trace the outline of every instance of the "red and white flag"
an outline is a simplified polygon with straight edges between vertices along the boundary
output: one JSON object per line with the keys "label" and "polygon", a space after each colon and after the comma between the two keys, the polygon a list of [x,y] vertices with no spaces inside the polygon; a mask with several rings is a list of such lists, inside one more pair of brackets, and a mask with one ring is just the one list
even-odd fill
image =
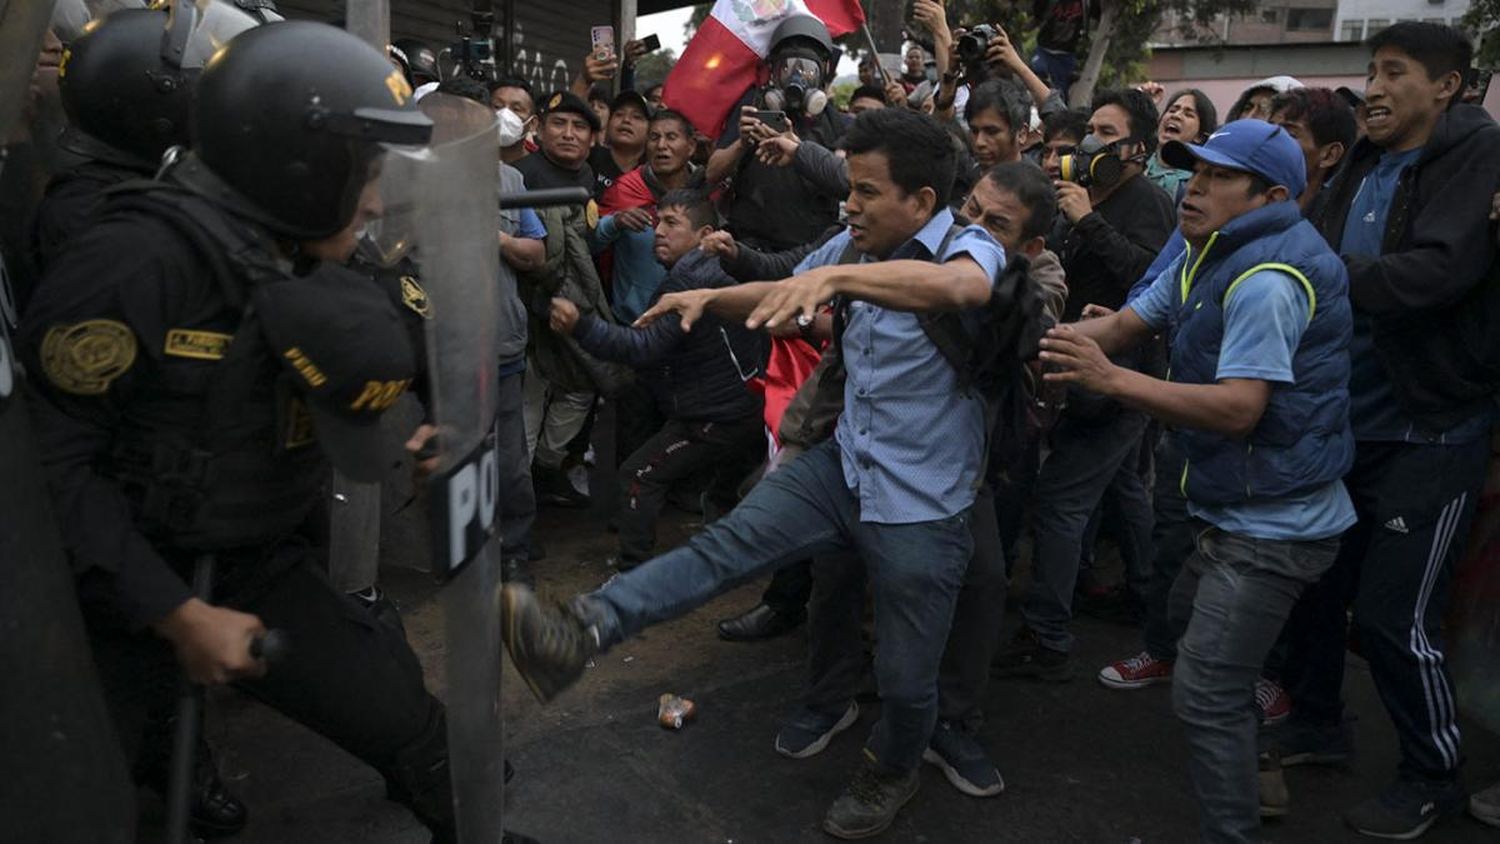
{"label": "red and white flag", "polygon": [[866,19],[858,0],[716,0],[709,18],[701,25],[666,80],[663,95],[666,105],[683,113],[699,131],[712,138],[718,138],[733,107],[759,79],[762,65],[770,50],[770,39],[777,26],[788,17],[809,14],[822,20],[834,38],[856,30]]}

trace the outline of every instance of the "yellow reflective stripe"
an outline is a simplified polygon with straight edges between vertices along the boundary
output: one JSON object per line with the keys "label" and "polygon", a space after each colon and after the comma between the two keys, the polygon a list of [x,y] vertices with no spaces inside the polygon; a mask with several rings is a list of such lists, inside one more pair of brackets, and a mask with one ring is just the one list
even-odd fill
{"label": "yellow reflective stripe", "polygon": [[1232,282],[1226,290],[1222,304],[1226,305],[1229,298],[1233,293],[1238,285],[1254,274],[1261,271],[1280,271],[1292,276],[1301,283],[1305,290],[1309,299],[1309,308],[1308,323],[1310,324],[1318,303],[1314,287],[1304,274],[1290,265],[1279,263],[1265,263],[1253,267],[1243,273]]}
{"label": "yellow reflective stripe", "polygon": [[1189,271],[1187,258],[1191,258],[1191,246],[1187,245],[1180,282],[1182,302],[1185,305],[1192,283],[1201,264],[1219,235],[1218,231],[1213,233],[1210,237],[1204,248]]}
{"label": "yellow reflective stripe", "polygon": [[1186,486],[1188,478],[1188,473],[1189,461],[1185,459],[1180,481],[1180,492],[1184,498],[1187,496]]}

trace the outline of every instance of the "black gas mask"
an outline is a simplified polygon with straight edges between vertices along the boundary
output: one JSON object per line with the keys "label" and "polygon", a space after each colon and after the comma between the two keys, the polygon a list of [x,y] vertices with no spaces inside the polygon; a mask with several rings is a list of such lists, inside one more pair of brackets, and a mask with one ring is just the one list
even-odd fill
{"label": "black gas mask", "polygon": [[770,110],[785,111],[790,115],[801,114],[812,118],[822,113],[829,101],[823,88],[825,61],[816,51],[799,47],[776,53],[772,58],[770,79],[762,94],[765,107]]}
{"label": "black gas mask", "polygon": [[1105,142],[1092,133],[1085,137],[1072,154],[1060,156],[1059,165],[1061,178],[1084,187],[1094,186],[1109,187],[1119,183],[1124,175],[1127,164],[1139,160],[1139,157],[1124,158],[1119,151],[1122,144],[1132,142],[1132,138],[1125,138],[1110,142]]}

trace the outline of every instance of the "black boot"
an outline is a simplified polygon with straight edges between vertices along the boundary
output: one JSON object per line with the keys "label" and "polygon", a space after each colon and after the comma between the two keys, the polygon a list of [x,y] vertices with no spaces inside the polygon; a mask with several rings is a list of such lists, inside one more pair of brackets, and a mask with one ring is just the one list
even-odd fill
{"label": "black boot", "polygon": [[[194,834],[202,838],[217,838],[236,834],[244,828],[248,819],[248,808],[229,790],[220,777],[208,744],[200,739],[198,749],[190,798],[190,825]],[[165,798],[169,787],[170,753],[157,759],[153,759],[143,767],[140,778],[141,782]]]}
{"label": "black boot", "polygon": [[727,641],[757,641],[772,638],[791,631],[801,624],[805,618],[805,612],[789,615],[779,612],[767,604],[762,603],[740,616],[720,621],[717,627],[719,637]]}

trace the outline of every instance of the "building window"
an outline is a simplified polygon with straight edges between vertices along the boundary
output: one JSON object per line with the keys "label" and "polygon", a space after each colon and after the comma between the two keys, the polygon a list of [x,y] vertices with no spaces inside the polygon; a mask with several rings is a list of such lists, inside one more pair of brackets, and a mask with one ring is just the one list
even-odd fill
{"label": "building window", "polygon": [[1387,19],[1370,19],[1367,24],[1366,33],[1366,38],[1372,37],[1377,33],[1389,26],[1391,22]]}
{"label": "building window", "polygon": [[1333,21],[1334,9],[1330,8],[1289,8],[1287,12],[1287,19],[1286,28],[1290,31],[1313,31],[1330,29]]}
{"label": "building window", "polygon": [[1278,9],[1274,8],[1261,9],[1261,19],[1263,23],[1270,24],[1275,24],[1278,20]]}
{"label": "building window", "polygon": [[1349,42],[1359,42],[1363,40],[1364,36],[1364,26],[1365,22],[1362,20],[1345,20],[1342,24],[1339,40]]}

